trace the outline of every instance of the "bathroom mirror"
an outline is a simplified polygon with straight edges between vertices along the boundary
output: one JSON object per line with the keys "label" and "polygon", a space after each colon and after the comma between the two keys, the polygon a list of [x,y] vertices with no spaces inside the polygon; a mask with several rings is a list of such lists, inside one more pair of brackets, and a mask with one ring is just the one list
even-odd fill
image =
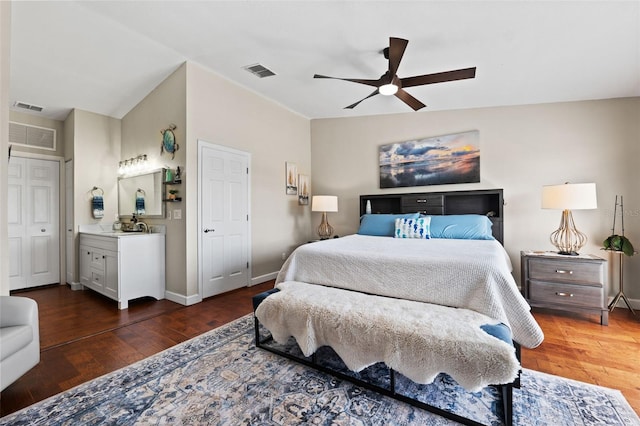
{"label": "bathroom mirror", "polygon": [[164,214],[162,198],[163,190],[162,185],[163,169],[159,169],[154,171],[138,175],[119,178],[118,183],[118,213],[121,218],[131,217],[133,213],[139,214],[143,218],[163,218]]}

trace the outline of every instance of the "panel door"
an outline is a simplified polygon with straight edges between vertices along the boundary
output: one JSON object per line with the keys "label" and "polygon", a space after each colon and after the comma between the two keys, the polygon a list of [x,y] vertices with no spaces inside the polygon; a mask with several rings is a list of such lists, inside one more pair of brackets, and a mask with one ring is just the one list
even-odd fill
{"label": "panel door", "polygon": [[55,161],[15,157],[11,157],[9,167],[8,192],[8,212],[10,275],[10,289],[13,290],[55,283],[60,281],[59,226],[59,163]]}
{"label": "panel door", "polygon": [[201,244],[201,270],[202,296],[207,297],[249,285],[249,271],[248,240],[249,236],[248,207],[248,154],[234,151],[228,151],[207,145],[202,147],[200,154],[201,186],[200,184],[201,220],[200,238]]}
{"label": "panel door", "polygon": [[104,291],[105,295],[115,300],[119,300],[119,284],[118,253],[107,251],[104,252],[104,273],[105,271]]}
{"label": "panel door", "polygon": [[91,267],[92,253],[91,249],[87,246],[79,246],[79,280],[81,284],[86,285],[90,284],[91,278]]}

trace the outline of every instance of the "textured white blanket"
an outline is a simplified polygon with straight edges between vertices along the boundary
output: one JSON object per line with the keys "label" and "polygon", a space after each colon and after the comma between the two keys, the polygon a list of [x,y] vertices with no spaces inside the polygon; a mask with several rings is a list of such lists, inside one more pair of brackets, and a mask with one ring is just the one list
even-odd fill
{"label": "textured white blanket", "polygon": [[530,312],[530,307],[520,293],[511,274],[511,267],[503,247],[496,241],[484,240],[422,239],[402,239],[356,235],[307,244],[296,249],[284,264],[275,282],[296,281],[342,288],[367,293],[472,310],[504,323],[510,327],[515,341],[530,349],[537,346],[545,339],[542,331]]}
{"label": "textured white blanket", "polygon": [[513,346],[487,334],[479,326],[486,324],[496,324],[494,320],[473,311],[411,301],[368,295],[352,291],[298,282],[287,282],[277,285],[281,291],[267,297],[257,308],[256,316],[271,333],[277,342],[283,343],[293,335],[305,356],[309,356],[323,345],[331,346],[350,369],[356,372],[380,361],[418,383],[431,383],[440,372],[447,373],[469,391],[476,391],[488,385],[511,383],[516,377],[520,366]]}

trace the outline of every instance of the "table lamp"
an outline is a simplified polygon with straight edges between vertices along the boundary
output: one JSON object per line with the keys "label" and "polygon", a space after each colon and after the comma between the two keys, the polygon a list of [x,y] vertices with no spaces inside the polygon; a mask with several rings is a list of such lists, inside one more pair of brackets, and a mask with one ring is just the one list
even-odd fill
{"label": "table lamp", "polygon": [[587,243],[587,236],[576,228],[572,215],[571,210],[586,209],[597,209],[596,187],[594,183],[586,183],[576,184],[566,183],[564,184],[543,186],[542,193],[542,209],[558,209],[563,211],[559,228],[550,235],[550,241],[558,250],[558,254],[565,255],[578,255],[578,251]]}
{"label": "table lamp", "polygon": [[333,233],[333,229],[327,220],[327,212],[338,212],[338,200],[337,196],[319,195],[312,197],[312,211],[317,212],[322,212],[322,218],[321,223],[317,229],[318,234],[321,240],[330,238]]}

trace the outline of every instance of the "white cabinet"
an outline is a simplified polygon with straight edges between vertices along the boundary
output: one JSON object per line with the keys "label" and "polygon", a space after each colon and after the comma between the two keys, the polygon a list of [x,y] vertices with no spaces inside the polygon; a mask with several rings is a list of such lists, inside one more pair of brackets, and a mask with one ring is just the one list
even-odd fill
{"label": "white cabinet", "polygon": [[119,309],[127,309],[129,300],[147,296],[153,297],[158,300],[164,298],[165,288],[165,238],[164,234],[111,233],[99,234],[80,232],[80,281],[82,285],[117,301]]}

